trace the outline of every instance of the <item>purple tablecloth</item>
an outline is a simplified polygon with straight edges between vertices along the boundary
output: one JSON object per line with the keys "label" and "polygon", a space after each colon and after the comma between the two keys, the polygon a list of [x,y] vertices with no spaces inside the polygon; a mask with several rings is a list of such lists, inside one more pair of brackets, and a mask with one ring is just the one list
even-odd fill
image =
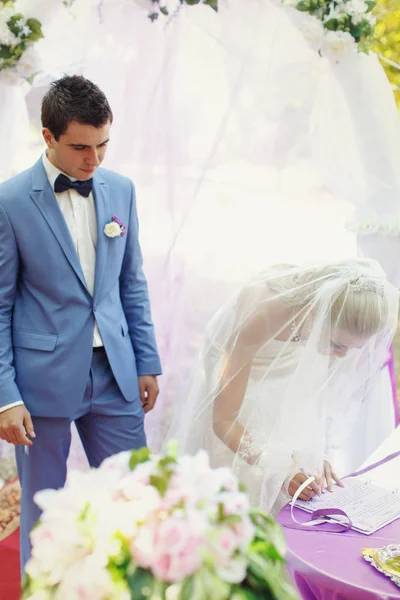
{"label": "purple tablecloth", "polygon": [[[400,543],[400,519],[369,536],[364,535],[351,530],[344,533],[330,533],[322,529],[327,525],[318,526],[318,530],[296,530],[284,526],[293,524],[288,506],[280,512],[278,520],[283,526],[288,548],[287,561],[293,578],[303,599],[309,600],[400,600],[400,589],[388,578],[372,567],[361,555],[361,549],[365,547],[379,548],[391,543]],[[311,515],[295,508],[296,520],[303,522],[310,520]]]}

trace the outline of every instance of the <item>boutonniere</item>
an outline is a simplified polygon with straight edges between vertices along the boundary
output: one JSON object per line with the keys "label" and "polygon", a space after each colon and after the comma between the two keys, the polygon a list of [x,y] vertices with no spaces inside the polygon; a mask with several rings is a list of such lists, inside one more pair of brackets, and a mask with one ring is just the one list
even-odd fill
{"label": "boutonniere", "polygon": [[112,221],[106,224],[104,230],[104,234],[108,237],[112,238],[117,237],[124,237],[126,233],[126,226],[116,215],[112,215]]}

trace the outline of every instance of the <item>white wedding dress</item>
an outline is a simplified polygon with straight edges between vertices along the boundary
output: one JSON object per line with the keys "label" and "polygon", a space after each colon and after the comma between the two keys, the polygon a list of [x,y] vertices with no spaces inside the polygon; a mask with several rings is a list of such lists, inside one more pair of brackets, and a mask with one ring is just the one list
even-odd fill
{"label": "white wedding dress", "polygon": [[[388,343],[396,325],[398,291],[388,284],[386,293],[389,311],[387,327],[379,336],[374,336],[360,349],[354,346],[345,358],[334,357],[328,350],[331,337],[331,307],[340,293],[354,276],[345,272],[332,282],[322,283],[318,291],[308,291],[313,282],[290,291],[287,287],[274,288],[275,281],[298,281],[291,268],[279,267],[259,274],[260,279],[246,285],[218,310],[207,326],[197,366],[194,370],[191,385],[176,406],[176,413],[167,438],[178,440],[180,452],[192,454],[202,448],[208,452],[213,467],[232,467],[249,492],[252,504],[276,514],[288,500],[287,485],[296,473],[302,470],[320,475],[324,458],[332,461],[334,470],[337,450],[344,451],[366,393],[379,377]],[[293,342],[294,337],[284,335],[285,340],[277,339],[280,335],[266,336],[257,324],[259,339],[257,348],[250,343],[250,354],[242,347],[249,325],[258,314],[267,315],[267,323],[278,323],[281,332],[280,309],[274,303],[293,305],[293,315],[283,326],[291,329],[293,323],[300,323],[301,313],[295,317],[297,301],[291,299],[303,292],[307,298],[306,306],[313,313],[304,338]],[[219,426],[221,422],[229,423],[228,431],[239,425],[239,445],[234,453],[222,440]],[[243,392],[239,373],[249,364],[250,368]],[[310,300],[314,293],[319,295],[317,301]],[[220,413],[221,401],[227,412]],[[272,313],[268,312],[268,304],[272,302]],[[236,399],[237,389],[240,396],[240,405]],[[259,458],[254,461],[248,458],[255,455]]]}
{"label": "white wedding dress", "polygon": [[[293,342],[289,344],[279,340],[273,340],[254,357],[243,404],[245,408],[241,411],[240,418],[241,422],[246,422],[246,428],[251,435],[255,445],[261,447],[266,437],[272,433],[281,410],[279,399],[283,396],[283,390],[287,385],[288,378],[294,371],[298,362],[297,357],[302,345]],[[194,453],[200,448],[207,449],[212,467],[221,467],[234,464],[235,454],[215,435],[212,424],[212,406],[206,409],[207,415],[202,415],[201,424],[196,421],[185,431],[170,433],[170,437],[178,439],[180,451]],[[256,465],[251,466],[244,458],[236,457],[235,469],[240,479],[247,488],[252,505],[260,507],[263,475],[261,468]],[[221,365],[221,347],[216,344],[210,345],[206,332],[205,347],[210,348],[203,364],[203,387],[196,390],[200,398],[205,398],[216,382]],[[284,504],[288,502],[289,496],[281,491],[272,511],[277,514]],[[219,312],[208,326],[208,330],[213,332],[219,329]],[[264,379],[265,372],[269,370],[278,356],[280,356],[279,367],[270,371],[268,379]],[[187,423],[184,418],[179,423]]]}

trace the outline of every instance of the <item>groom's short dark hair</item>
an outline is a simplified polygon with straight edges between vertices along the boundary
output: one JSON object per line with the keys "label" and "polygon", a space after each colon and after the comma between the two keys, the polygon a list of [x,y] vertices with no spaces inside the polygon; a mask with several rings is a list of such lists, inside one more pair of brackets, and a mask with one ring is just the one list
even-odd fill
{"label": "groom's short dark hair", "polygon": [[82,124],[87,124],[98,128],[113,120],[112,112],[106,96],[94,83],[82,76],[74,75],[72,76],[65,76],[53,82],[43,98],[41,113],[42,126],[48,128],[56,140],[66,131],[70,122],[75,121]]}

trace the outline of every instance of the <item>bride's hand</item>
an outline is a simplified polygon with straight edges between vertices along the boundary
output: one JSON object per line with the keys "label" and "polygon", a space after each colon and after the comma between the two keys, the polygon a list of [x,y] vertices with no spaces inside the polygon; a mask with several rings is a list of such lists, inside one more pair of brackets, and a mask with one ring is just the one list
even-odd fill
{"label": "bride's hand", "polygon": [[318,484],[319,483],[322,490],[325,488],[325,483],[326,481],[326,486],[329,491],[333,491],[333,482],[336,482],[340,487],[344,487],[344,486],[340,479],[333,470],[330,464],[327,460],[324,460],[323,465],[323,473],[319,479]]}
{"label": "bride's hand", "polygon": [[[291,497],[293,497],[298,489],[308,478],[304,473],[298,472],[293,478],[290,482],[288,488],[288,492]],[[299,499],[306,501],[312,499],[315,495],[319,493],[319,488],[315,481],[313,481],[303,490],[299,497]]]}

